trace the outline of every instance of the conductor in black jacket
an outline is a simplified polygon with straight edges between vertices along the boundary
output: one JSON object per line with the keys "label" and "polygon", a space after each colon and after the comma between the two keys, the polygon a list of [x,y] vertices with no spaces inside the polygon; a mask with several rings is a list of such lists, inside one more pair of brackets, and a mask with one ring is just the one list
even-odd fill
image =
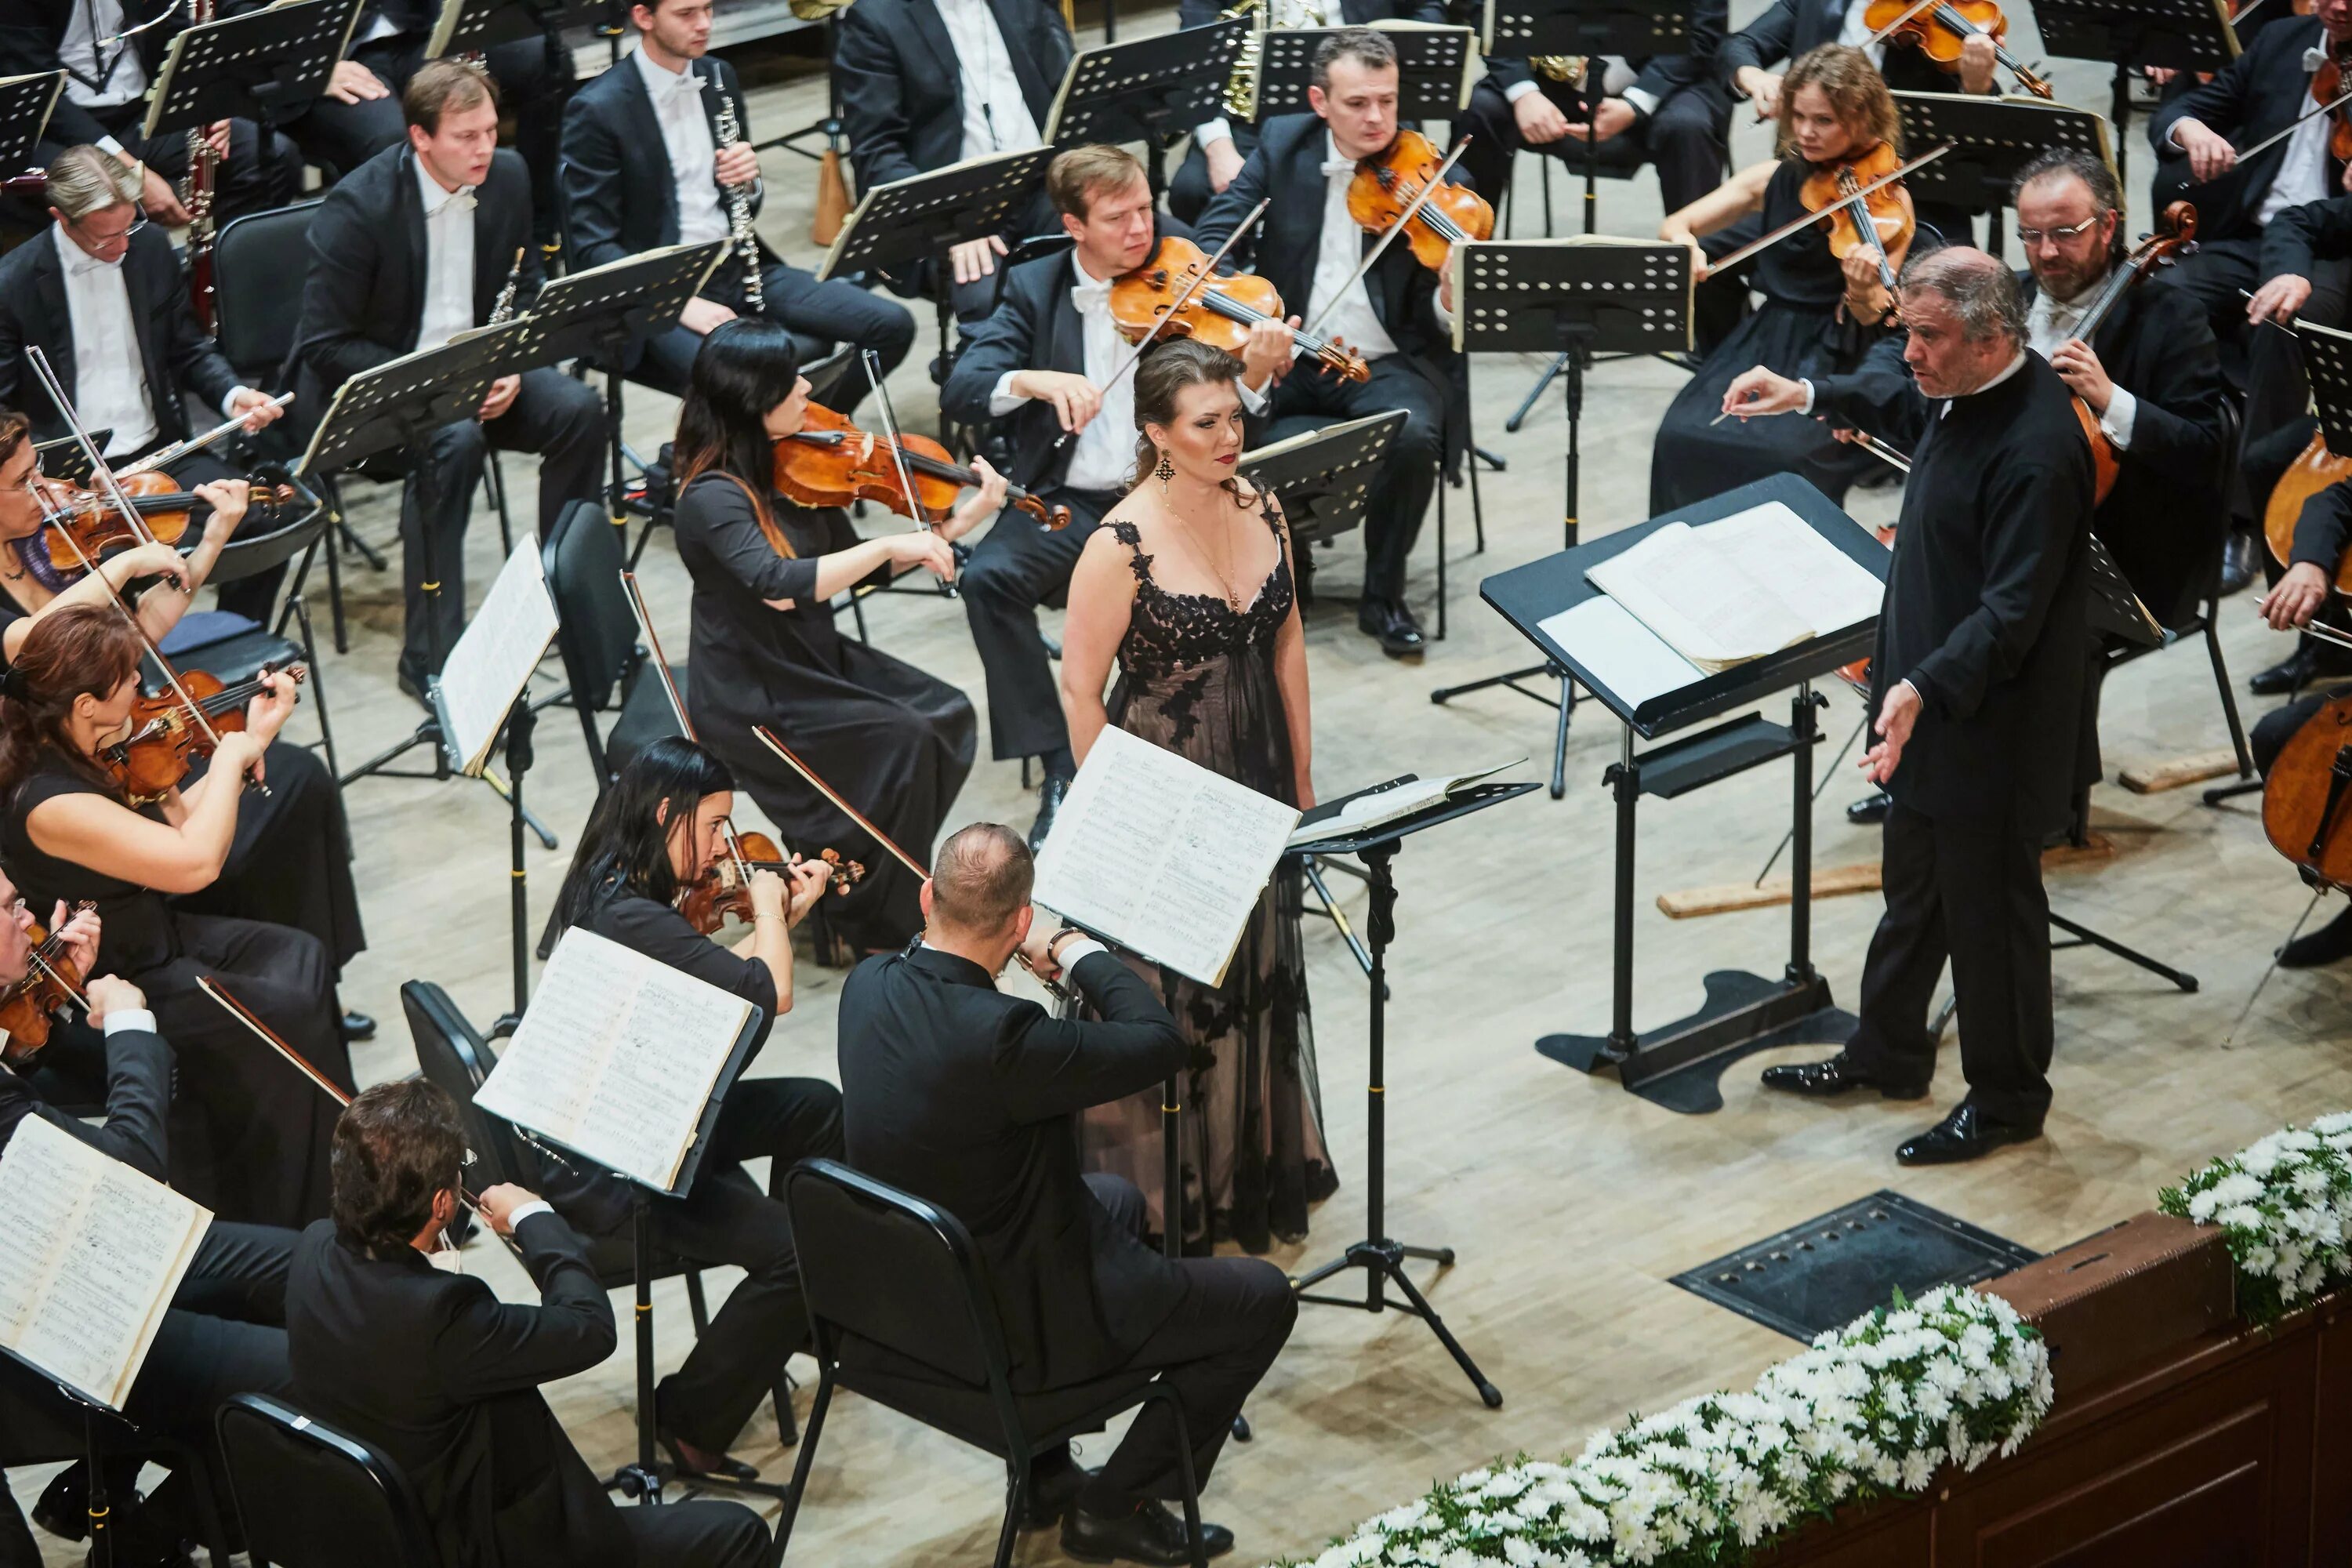
{"label": "conductor in black jacket", "polygon": [[1790,413],[1820,407],[1914,450],[1871,667],[1874,741],[1862,768],[1894,797],[1884,827],[1885,914],[1872,942],[1863,977],[1857,1031],[1830,1060],[1766,1068],[1767,1086],[1812,1097],[1871,1087],[1895,1100],[1927,1095],[1937,1062],[1927,1009],[1948,955],[1960,1014],[1967,1099],[1939,1123],[1897,1148],[1905,1164],[1951,1163],[2039,1135],[2048,1105],[2053,1026],[2048,912],[2039,858],[2044,841],[2068,823],[2077,785],[2076,748],[2088,663],[2086,537],[2094,502],[2091,460],[2063,379],[2026,345],[2026,315],[2012,275],[1982,251],[1949,247],[1906,264],[1900,298],[1920,400],[1890,410],[1832,379],[1812,388],[1759,369],[1733,382],[1725,406]]}
{"label": "conductor in black jacket", "polygon": [[[573,268],[593,268],[657,247],[727,238],[730,232],[728,194],[749,184],[751,213],[756,216],[761,190],[748,112],[732,66],[709,54],[712,10],[707,0],[640,0],[627,13],[638,37],[638,48],[578,90],[565,110],[562,140],[563,187]],[[632,375],[682,395],[703,336],[728,319],[755,311],[746,288],[746,266],[759,266],[765,317],[814,341],[876,352],[884,375],[902,361],[915,339],[914,321],[906,309],[840,279],[819,281],[812,271],[784,264],[761,241],[754,259],[730,254],[675,324],[640,345]],[[732,110],[737,144],[719,148],[723,114]],[[866,384],[862,373],[849,383],[862,394]]]}
{"label": "conductor in black jacket", "polygon": [[[1049,938],[1033,929],[1031,855],[1012,829],[982,823],[948,840],[922,892],[926,933],[908,952],[866,959],[845,981],[838,1014],[847,1159],[856,1168],[946,1209],[965,1225],[981,1254],[1001,1318],[1016,1394],[1045,1393],[1132,1369],[1157,1369],[1179,1394],[1202,1484],[1236,1414],[1286,1339],[1297,1308],[1284,1276],[1268,1263],[1242,1257],[1171,1260],[1140,1241],[1141,1194],[1120,1177],[1081,1173],[1076,1121],[1085,1110],[1155,1086],[1184,1065],[1184,1039],[1147,984],[1097,943],[1066,930]],[[1181,1522],[1159,1501],[1179,1496],[1173,1423],[1158,1405],[1146,1407],[1098,1473],[1084,1479],[1058,1454],[1038,1467],[1034,1523],[1067,1507],[1062,1544],[1073,1557],[1160,1563],[1188,1562]],[[1057,1019],[1034,1002],[998,992],[994,978],[1018,948],[1045,973],[1059,968],[1085,1000],[1088,1019]],[[1210,1552],[1230,1549],[1230,1532],[1209,1526]]]}
{"label": "conductor in black jacket", "polygon": [[296,1247],[287,1294],[287,1325],[299,1404],[304,1412],[363,1439],[397,1466],[413,1489],[447,1568],[514,1568],[557,1562],[572,1568],[751,1568],[763,1560],[769,1536],[756,1515],[737,1503],[698,1501],[656,1507],[616,1508],[544,1402],[538,1386],[598,1366],[617,1342],[612,1309],[578,1236],[537,1195],[509,1184],[491,1187],[478,1201],[485,1223],[515,1243],[541,1300],[535,1305],[501,1303],[480,1279],[432,1265],[456,1212],[465,1144],[455,1106],[430,1083],[412,1079],[364,1090],[339,1119],[333,1141],[333,1218],[311,1224]]}
{"label": "conductor in black jacket", "polygon": [[[331,190],[310,229],[310,261],[295,344],[299,406],[314,424],[350,376],[487,323],[510,284],[512,310],[526,310],[543,280],[531,235],[529,178],[518,154],[497,149],[497,88],[478,67],[455,59],[432,61],[412,79],[404,99],[408,143],[378,154]],[[464,537],[488,447],[540,453],[539,527],[543,537],[572,500],[596,498],[605,447],[603,402],[583,384],[544,365],[495,381],[478,417],[446,425],[415,454],[403,504],[405,637],[398,671],[404,689],[420,694],[465,627]]]}

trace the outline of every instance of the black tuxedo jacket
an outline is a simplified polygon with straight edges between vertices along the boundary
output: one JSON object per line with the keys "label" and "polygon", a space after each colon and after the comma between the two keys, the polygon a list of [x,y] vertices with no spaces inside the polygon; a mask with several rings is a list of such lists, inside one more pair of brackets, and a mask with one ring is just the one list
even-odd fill
{"label": "black tuxedo jacket", "polygon": [[[1713,67],[1727,89],[1737,71],[1745,66],[1768,70],[1791,62],[1820,45],[1837,42],[1850,0],[1777,0],[1759,19],[1723,39]],[[1957,76],[1941,70],[1916,49],[1898,43],[1885,50],[1882,74],[1895,90],[1959,91]],[[1864,5],[1866,0],[1851,0],[1851,5]]]}
{"label": "black tuxedo jacket", "polygon": [[[962,74],[950,37],[933,0],[861,0],[840,15],[834,72],[860,191],[961,162],[962,154]],[[1055,0],[990,0],[1026,106],[1042,133],[1075,50]]]}
{"label": "black tuxedo jacket", "polygon": [[[625,58],[579,88],[565,107],[561,140],[561,183],[572,266],[582,270],[679,242],[679,220],[676,181],[654,105],[636,65]],[[699,97],[716,145],[720,98],[732,102],[740,136],[751,141],[751,122],[733,67],[714,56],[706,56],[689,67],[707,84]],[[764,193],[755,184],[751,197],[755,215]]]}
{"label": "black tuxedo jacket", "polygon": [[552,1212],[527,1218],[515,1229],[525,1266],[541,1294],[539,1304],[501,1303],[481,1279],[436,1270],[411,1247],[382,1259],[340,1239],[331,1220],[311,1224],[296,1245],[287,1291],[289,1348],[299,1400],[305,1412],[368,1441],[397,1464],[410,1481],[448,1568],[491,1568],[544,1563],[632,1568],[635,1551],[611,1502],[537,1390],[540,1384],[586,1371],[609,1357],[617,1341],[613,1312],[578,1236]]}
{"label": "black tuxedo jacket", "polygon": [[[2258,235],[2260,209],[2284,159],[2288,142],[2283,140],[2210,184],[2190,184],[2187,158],[2168,142],[2175,124],[2190,117],[2241,147],[2250,146],[2288,127],[2309,104],[2309,77],[2304,68],[2304,51],[2325,41],[2317,17],[2290,16],[2264,27],[2247,50],[2206,82],[2163,103],[2150,120],[2147,133],[2160,163],[2152,180],[2154,211],[2179,198],[2196,204],[2200,240],[2226,240]],[[2337,192],[2344,165],[2329,159],[2326,192]]]}
{"label": "black tuxedo jacket", "polygon": [[[1628,61],[1637,74],[1633,86],[1653,96],[1662,104],[1675,89],[1707,79],[1715,70],[1728,26],[1728,0],[1700,0],[1689,12],[1686,38],[1689,47],[1680,54],[1638,58]],[[1526,58],[1490,57],[1486,59],[1487,79],[1499,89],[1506,89],[1533,78]]]}
{"label": "black tuxedo jacket", "polygon": [[[21,1122],[32,1116],[46,1120],[91,1147],[161,1183],[168,1179],[167,1117],[173,1058],[161,1037],[150,1031],[122,1030],[104,1037],[106,1074],[105,1120],[95,1129],[47,1103],[31,1079],[8,1066],[0,1065],[0,1149],[5,1149]],[[49,1050],[58,1048],[54,1034]]]}
{"label": "black tuxedo jacket", "polygon": [[1034,1393],[1103,1376],[1122,1363],[1180,1302],[1185,1287],[1177,1265],[1117,1227],[1081,1178],[1076,1120],[1086,1108],[1142,1091],[1181,1070],[1187,1044],[1150,986],[1108,952],[1076,963],[1070,976],[1099,1022],[1055,1018],[1034,1002],[1001,994],[980,965],[934,949],[868,958],[845,981],[839,1007],[839,1055],[847,1161],[856,1169],[949,1210],[966,1226],[984,1261],[1008,1344],[1013,1388]]}
{"label": "black tuxedo jacket", "polygon": [[[1321,169],[1328,134],[1322,118],[1311,113],[1272,117],[1260,127],[1260,142],[1229,187],[1213,198],[1197,221],[1198,242],[1213,253],[1261,200],[1271,195],[1274,204],[1227,258],[1244,267],[1255,258],[1255,270],[1273,282],[1289,311],[1304,315],[1310,297],[1322,235],[1326,184]],[[1402,237],[1383,254],[1363,280],[1374,311],[1398,349],[1450,388],[1444,367],[1454,360],[1451,339],[1435,316],[1437,274],[1417,263]],[[1469,184],[1457,167],[1450,177],[1454,184]],[[1360,237],[1368,249],[1376,240],[1367,233]]]}
{"label": "black tuxedo jacket", "polygon": [[2265,281],[2286,273],[2310,279],[2318,261],[2352,258],[2352,195],[2337,195],[2304,205],[2282,209],[2264,228],[2259,256],[2259,276]]}
{"label": "black tuxedo jacket", "polygon": [[[81,0],[8,0],[0,6],[0,78],[43,73],[62,68],[59,51],[71,14]],[[44,148],[94,143],[109,133],[91,112],[60,93],[41,141]],[[184,21],[176,15],[136,36],[125,47],[135,48],[152,81],[162,65],[172,39],[184,27]],[[181,10],[180,0],[123,0],[123,25],[128,28]]]}
{"label": "black tuxedo jacket", "polygon": [[[176,254],[162,228],[151,226],[132,237],[121,267],[142,363],[162,439],[177,439],[190,433],[183,395],[194,395],[212,410],[236,386],[239,378],[195,320]],[[69,397],[77,395],[75,351],[62,266],[52,234],[44,229],[0,259],[0,405],[26,414],[37,442],[68,435],[68,427],[38,384],[27,350],[40,347]]]}
{"label": "black tuxedo jacket", "polygon": [[[415,351],[423,320],[427,261],[423,201],[412,151],[404,143],[376,154],[331,188],[309,227],[310,260],[296,337],[293,376],[310,423],[322,416],[336,390],[351,376]],[[526,310],[543,282],[537,245],[532,241],[529,174],[519,153],[500,148],[477,196],[473,213],[475,323],[487,321],[509,276],[518,278],[514,310]],[[517,274],[513,259],[519,248],[523,258]]]}

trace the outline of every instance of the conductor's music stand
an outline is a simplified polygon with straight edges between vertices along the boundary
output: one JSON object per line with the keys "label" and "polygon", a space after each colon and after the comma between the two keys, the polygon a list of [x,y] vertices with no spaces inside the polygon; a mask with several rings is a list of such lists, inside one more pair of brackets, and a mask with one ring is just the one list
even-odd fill
{"label": "conductor's music stand", "polygon": [[424,55],[426,59],[464,53],[483,53],[499,44],[533,38],[574,28],[593,28],[608,20],[614,8],[609,0],[444,0]]}
{"label": "conductor's music stand", "polygon": [[[1399,26],[1374,23],[1371,29],[1382,33],[1396,49],[1400,73],[1397,115],[1401,120],[1455,120],[1467,105],[1479,51],[1476,31],[1469,26]],[[1311,111],[1307,91],[1311,84],[1314,57],[1324,40],[1347,28],[1273,28],[1265,33],[1250,119],[1261,122],[1268,116]]]}
{"label": "conductor's music stand", "polygon": [[148,138],[241,116],[266,122],[282,121],[323,94],[334,66],[341,58],[362,5],[362,0],[294,0],[185,28],[174,37],[152,93],[142,133]]}
{"label": "conductor's music stand", "polygon": [[1160,154],[1195,126],[1224,111],[1224,94],[1244,43],[1252,30],[1250,19],[1238,16],[1206,26],[1080,50],[1072,58],[1044,129],[1045,144],[1055,149],[1082,144],[1146,142],[1152,154],[1144,160],[1155,203],[1164,195]]}
{"label": "conductor's music stand", "polygon": [[0,177],[31,170],[33,156],[63,88],[66,72],[57,71],[0,79]]}
{"label": "conductor's music stand", "polygon": [[[2045,48],[2052,56],[2105,61],[2113,65],[2110,120],[2119,132],[2128,130],[2131,107],[2130,74],[2136,68],[2153,67],[2189,71],[2215,71],[2240,55],[2241,47],[2230,22],[2228,0],[2038,0],[2034,14]],[[2116,159],[2119,173],[2126,164],[2127,153],[2119,143]]]}
{"label": "conductor's music stand", "polygon": [[[1596,353],[1642,354],[1689,348],[1693,282],[1688,247],[1668,243],[1571,239],[1533,241],[1472,241],[1455,247],[1455,347],[1462,352],[1555,352],[1567,368],[1564,388],[1568,438],[1565,456],[1563,549],[1575,549],[1580,538],[1580,426],[1586,370]],[[1499,685],[1559,710],[1549,788],[1554,800],[1565,795],[1565,754],[1575,688],[1567,667],[1549,658],[1543,663],[1431,692],[1433,703]],[[1537,675],[1558,682],[1558,699],[1518,684]]]}
{"label": "conductor's music stand", "polygon": [[2096,114],[2027,96],[1991,98],[1961,94],[1894,92],[1904,145],[1917,147],[1949,146],[1948,153],[1906,177],[1906,186],[1917,203],[1943,203],[1974,215],[1990,213],[1987,250],[1998,258],[2003,252],[2001,213],[2017,174],[2038,155],[2053,148],[2083,153],[2116,170],[2107,121]]}
{"label": "conductor's music stand", "polygon": [[[848,217],[815,275],[822,280],[870,269],[881,273],[931,258],[944,268],[946,254],[957,244],[1009,232],[1017,223],[1056,153],[1052,145],[970,160],[867,189]],[[944,283],[934,291],[941,360],[944,363],[951,353],[954,321],[953,290]],[[946,434],[946,414],[941,410],[942,437]]]}

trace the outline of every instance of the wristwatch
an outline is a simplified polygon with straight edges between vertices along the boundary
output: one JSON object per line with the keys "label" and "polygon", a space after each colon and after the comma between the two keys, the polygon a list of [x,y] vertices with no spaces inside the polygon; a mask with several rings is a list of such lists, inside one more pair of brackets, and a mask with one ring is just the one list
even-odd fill
{"label": "wristwatch", "polygon": [[1047,941],[1047,956],[1057,967],[1061,967],[1060,948],[1062,943],[1067,939],[1082,939],[1087,934],[1076,927],[1065,926]]}

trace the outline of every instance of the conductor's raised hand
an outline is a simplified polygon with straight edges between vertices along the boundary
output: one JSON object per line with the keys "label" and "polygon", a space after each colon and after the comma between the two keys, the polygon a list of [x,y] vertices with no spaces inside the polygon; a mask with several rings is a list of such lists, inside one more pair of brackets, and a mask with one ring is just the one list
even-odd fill
{"label": "conductor's raised hand", "polygon": [[2318,610],[2326,604],[2331,585],[2325,569],[2314,563],[2305,562],[2291,565],[2278,583],[2267,593],[2258,605],[2258,612],[2272,627],[2283,630],[2307,626]]}
{"label": "conductor's raised hand", "polygon": [[1009,389],[1017,395],[1051,403],[1064,431],[1074,434],[1083,430],[1101,409],[1101,392],[1083,375],[1073,373],[1033,370],[1016,373]]}
{"label": "conductor's raised hand", "polygon": [[2311,296],[2313,286],[2308,278],[2289,273],[2276,276],[2263,282],[2250,299],[2247,308],[2248,321],[2257,324],[2269,321],[2289,326]]}
{"label": "conductor's raised hand", "polygon": [[1894,774],[1916,724],[1921,704],[1917,690],[1906,680],[1891,686],[1884,698],[1874,730],[1879,738],[1863,756],[1859,765],[1869,782],[1883,786]]}
{"label": "conductor's raised hand", "polygon": [[1743,418],[1800,412],[1804,405],[1806,389],[1803,382],[1779,374],[1767,367],[1759,365],[1739,374],[1726,390],[1721,412]]}

